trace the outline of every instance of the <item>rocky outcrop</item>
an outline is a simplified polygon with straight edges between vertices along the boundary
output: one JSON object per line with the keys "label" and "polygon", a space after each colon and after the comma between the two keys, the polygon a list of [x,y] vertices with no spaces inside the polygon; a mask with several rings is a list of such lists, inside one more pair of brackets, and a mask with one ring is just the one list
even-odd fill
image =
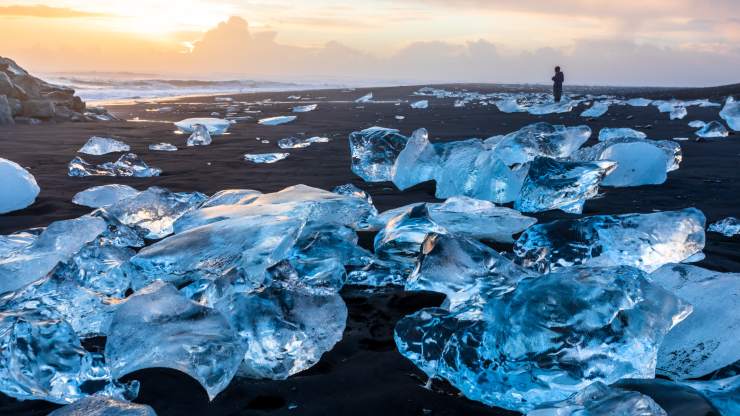
{"label": "rocky outcrop", "polygon": [[85,104],[80,97],[75,96],[75,91],[70,88],[49,83],[31,75],[9,58],[0,57],[0,125],[18,124],[35,124],[48,121],[109,121],[117,119],[104,109],[98,107],[87,109]]}

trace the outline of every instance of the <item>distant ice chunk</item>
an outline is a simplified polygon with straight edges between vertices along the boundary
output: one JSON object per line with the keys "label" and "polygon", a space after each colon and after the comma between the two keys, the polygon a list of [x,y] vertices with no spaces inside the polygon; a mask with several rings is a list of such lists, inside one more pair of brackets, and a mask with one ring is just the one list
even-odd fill
{"label": "distant ice chunk", "polygon": [[648,137],[645,133],[629,128],[602,128],[599,132],[598,141],[604,141],[617,138],[631,138],[644,139]]}
{"label": "distant ice chunk", "polygon": [[177,128],[184,133],[191,134],[196,130],[196,125],[202,125],[206,127],[210,135],[220,135],[225,133],[231,125],[231,121],[217,118],[189,118],[184,120],[174,123]]}
{"label": "distant ice chunk", "polygon": [[274,117],[264,118],[258,121],[258,124],[270,126],[275,126],[284,124],[289,123],[297,119],[297,116],[278,116]]}
{"label": "distant ice chunk", "polygon": [[351,154],[351,167],[353,172],[368,182],[380,182],[392,180],[392,168],[397,158],[406,145],[408,138],[400,134],[398,130],[379,127],[372,127],[358,132],[354,132],[349,135],[349,143]]}
{"label": "distant ice chunk", "polygon": [[164,151],[173,152],[178,150],[177,147],[169,143],[159,143],[155,144],[151,144],[148,146],[149,150],[158,151]]}
{"label": "distant ice chunk", "polygon": [[599,381],[590,385],[580,392],[561,402],[544,404],[531,411],[527,412],[526,416],[659,416],[667,416],[666,412],[649,396],[636,392],[608,386]]}
{"label": "distant ice chunk", "polygon": [[282,149],[288,149],[305,148],[309,146],[314,143],[325,143],[331,141],[326,137],[314,136],[306,138],[307,137],[298,137],[292,136],[278,140],[278,146]]}
{"label": "distant ice chunk", "polygon": [[76,204],[93,208],[99,208],[111,205],[121,200],[133,197],[140,193],[134,188],[127,185],[115,184],[104,185],[92,187],[78,193],[73,197],[72,202]]}
{"label": "distant ice chunk", "polygon": [[677,106],[672,109],[669,114],[670,120],[683,119],[688,113],[686,107],[681,106]]}
{"label": "distant ice chunk", "polygon": [[609,108],[609,104],[604,102],[594,102],[591,107],[583,111],[580,115],[581,117],[596,118],[600,117],[606,113]]}
{"label": "distant ice chunk", "polygon": [[419,100],[421,101],[417,101],[410,104],[410,107],[416,109],[427,109],[429,105],[429,104],[428,100]]}
{"label": "distant ice chunk", "polygon": [[371,92],[355,100],[355,103],[367,103],[372,101],[373,99],[373,93]]}
{"label": "distant ice chunk", "polygon": [[308,104],[310,105],[306,105],[293,107],[292,111],[295,113],[301,113],[310,112],[315,110],[318,108],[318,104]]}
{"label": "distant ice chunk", "polygon": [[699,130],[695,133],[698,137],[707,138],[713,138],[728,137],[729,133],[726,127],[721,123],[717,121],[711,121],[704,126]]}
{"label": "distant ice chunk", "polygon": [[690,127],[700,129],[704,127],[707,123],[703,121],[699,120],[694,120],[688,123],[689,128]]}
{"label": "distant ice chunk", "polygon": [[218,311],[198,305],[184,297],[174,286],[161,282],[156,282],[132,295],[115,313],[107,337],[105,352],[113,377],[118,378],[140,369],[159,367],[170,368],[184,372],[198,381],[207,392],[210,399],[226,388],[236,372],[243,357],[243,349],[238,336],[224,316]]}
{"label": "distant ice chunk", "polygon": [[526,112],[527,110],[520,105],[515,98],[507,98],[509,99],[498,100],[495,104],[499,110],[504,113],[511,113]]}
{"label": "distant ice chunk", "polygon": [[585,265],[595,267],[605,267],[621,265],[629,265],[651,272],[668,263],[696,260],[701,255],[705,242],[704,226],[706,221],[702,212],[693,207],[678,211],[669,211],[646,214],[604,215],[587,217],[573,220],[560,220],[544,224],[538,224],[526,229],[514,245],[514,253],[521,265],[541,271],[564,268],[576,265]]}
{"label": "distant ice chunk", "polygon": [[566,113],[572,111],[573,109],[578,103],[565,98],[560,102],[554,102],[538,104],[532,106],[528,108],[528,112],[533,115],[542,115],[553,114]]}
{"label": "distant ice chunk", "polygon": [[734,217],[727,217],[710,225],[708,228],[708,231],[722,234],[727,237],[732,237],[736,235],[740,234],[740,220]]}
{"label": "distant ice chunk", "polygon": [[277,162],[286,159],[291,153],[262,153],[260,154],[244,154],[243,156],[245,161],[261,164],[269,164]]}
{"label": "distant ice chunk", "polygon": [[11,212],[25,208],[33,204],[40,191],[40,189],[33,175],[16,163],[6,159],[0,158],[0,192],[0,214]]}
{"label": "distant ice chunk", "polygon": [[505,135],[493,148],[495,155],[508,165],[522,164],[534,160],[538,155],[552,158],[560,158],[567,157],[587,141],[591,135],[591,129],[587,126],[566,127],[561,125],[553,125],[543,122],[528,125],[517,131]]}
{"label": "distant ice chunk", "polygon": [[733,97],[728,97],[723,108],[720,112],[720,117],[724,119],[728,126],[735,131],[740,131],[740,102],[735,101]]}
{"label": "distant ice chunk", "polygon": [[654,102],[653,101],[653,100],[642,98],[634,98],[626,101],[626,104],[635,107],[646,107]]}
{"label": "distant ice chunk", "polygon": [[64,407],[58,409],[51,412],[48,416],[157,416],[155,412],[151,407],[147,405],[117,400],[108,397],[100,396],[88,396]]}
{"label": "distant ice chunk", "polygon": [[206,126],[201,124],[194,124],[192,134],[188,137],[187,142],[188,147],[194,146],[198,146],[209,145],[213,142],[210,134]]}
{"label": "distant ice chunk", "polygon": [[93,136],[86,143],[83,147],[78,150],[77,152],[92,155],[102,155],[115,152],[130,152],[130,146],[118,140],[103,137]]}
{"label": "distant ice chunk", "polygon": [[68,175],[72,177],[102,176],[137,177],[148,177],[159,176],[161,169],[149,166],[135,154],[131,153],[123,154],[116,162],[108,162],[95,166],[88,163],[79,157],[74,158],[68,165]]}

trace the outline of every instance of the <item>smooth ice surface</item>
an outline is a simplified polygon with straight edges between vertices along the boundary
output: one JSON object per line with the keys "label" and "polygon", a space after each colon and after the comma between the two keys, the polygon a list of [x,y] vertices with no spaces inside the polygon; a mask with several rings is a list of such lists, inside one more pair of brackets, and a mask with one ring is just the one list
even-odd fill
{"label": "smooth ice surface", "polygon": [[0,214],[6,213],[22,209],[32,204],[39,193],[40,189],[33,175],[16,163],[6,159],[0,158],[0,192]]}
{"label": "smooth ice surface", "polygon": [[740,289],[740,273],[720,273],[694,266],[678,264],[667,264],[649,275],[651,280],[693,305],[693,313],[678,325],[667,335],[660,348],[657,367],[659,372],[674,379],[684,379],[702,377],[740,360],[740,337],[731,335],[740,333]]}
{"label": "smooth ice surface", "polygon": [[130,146],[120,141],[110,138],[92,136],[80,150],[77,152],[92,155],[102,155],[115,152],[126,152],[130,151]]}
{"label": "smooth ice surface", "polygon": [[149,150],[158,151],[164,151],[173,152],[178,150],[177,147],[169,143],[159,143],[155,144],[150,144],[148,147]]}
{"label": "smooth ice surface", "polygon": [[349,135],[349,143],[351,154],[351,168],[354,173],[368,182],[377,182],[388,181],[392,179],[392,168],[397,158],[406,145],[408,138],[400,134],[398,130],[379,127],[372,127],[358,132],[354,132]]}
{"label": "smooth ice surface", "polygon": [[530,114],[534,115],[538,115],[557,114],[571,112],[573,108],[577,106],[578,102],[569,100],[566,96],[563,100],[557,103],[553,102],[539,104],[531,106],[527,110]]}
{"label": "smooth ice surface", "polygon": [[631,106],[638,107],[646,107],[651,104],[652,104],[653,100],[642,98],[633,98],[635,99],[630,99],[626,101],[626,104]]}
{"label": "smooth ice surface", "polygon": [[419,100],[421,101],[417,101],[410,104],[410,107],[414,109],[427,109],[429,105],[429,101],[427,100]]}
{"label": "smooth ice surface", "polygon": [[598,141],[604,141],[617,138],[630,138],[643,139],[648,138],[646,134],[640,131],[629,128],[602,128],[599,132]]}
{"label": "smooth ice surface", "polygon": [[284,124],[289,123],[297,119],[297,116],[275,116],[277,117],[272,117],[260,119],[258,122],[260,125],[275,126]]}
{"label": "smooth ice surface", "polygon": [[596,382],[587,387],[582,391],[561,402],[546,404],[528,412],[526,416],[667,416],[666,412],[650,397],[641,393],[608,386],[600,382]]}
{"label": "smooth ice surface", "polygon": [[243,349],[238,336],[227,320],[220,312],[197,304],[184,297],[174,286],[161,282],[157,282],[133,294],[116,312],[111,323],[106,342],[105,354],[113,376],[118,378],[137,370],[147,368],[162,367],[175,369],[190,375],[202,385],[211,399],[227,387],[236,372],[243,357]]}
{"label": "smooth ice surface", "polygon": [[200,208],[212,207],[222,205],[245,205],[253,201],[263,194],[259,191],[248,189],[230,189],[220,191],[210,197],[202,204]]}
{"label": "smooth ice surface", "polygon": [[565,212],[578,214],[582,212],[585,201],[597,195],[599,185],[606,175],[613,171],[616,167],[616,163],[609,161],[579,162],[567,162],[538,156],[531,164],[517,200],[514,205],[515,209],[525,212],[540,212],[555,209],[559,209]]}
{"label": "smooth ice surface", "polygon": [[703,213],[694,207],[678,211],[669,211],[646,214],[604,215],[587,217],[573,220],[559,220],[544,224],[537,224],[524,231],[514,246],[514,253],[522,265],[542,271],[567,267],[574,265],[586,265],[594,267],[604,267],[622,265],[632,266],[651,272],[666,264],[696,259],[702,252],[705,242],[704,226],[706,221]]}
{"label": "smooth ice surface", "polygon": [[587,126],[566,127],[561,125],[552,125],[543,121],[526,126],[519,130],[505,135],[493,148],[495,155],[508,165],[521,164],[534,160],[538,155],[552,158],[560,158],[567,157],[586,142],[591,135],[591,129]]}
{"label": "smooth ice surface", "polygon": [[422,243],[428,233],[447,234],[447,230],[431,219],[426,205],[422,204],[400,214],[389,221],[384,228],[379,231],[374,240],[374,252],[382,260],[387,260],[396,262],[406,269],[411,270],[419,253]]}
{"label": "smooth ice surface", "polygon": [[244,160],[254,163],[263,164],[269,164],[277,162],[286,159],[291,153],[262,153],[260,154],[244,154],[243,156]]}
{"label": "smooth ice surface", "polygon": [[419,129],[414,131],[395,160],[390,173],[391,179],[398,189],[403,190],[420,183],[435,179],[441,161],[434,146],[428,141],[428,133],[426,129]]}
{"label": "smooth ice surface", "polygon": [[93,208],[98,208],[111,205],[121,200],[133,197],[140,193],[134,188],[127,185],[115,184],[104,185],[92,187],[78,193],[73,197],[72,202],[76,204]]}
{"label": "smooth ice surface", "polygon": [[734,416],[740,414],[740,372],[737,371],[737,365],[736,363],[734,375],[706,381],[701,381],[683,382],[682,384],[686,385],[702,393],[712,404],[719,411],[721,416]]}
{"label": "smooth ice surface", "polygon": [[727,237],[732,237],[736,235],[740,234],[740,220],[734,217],[727,217],[712,224],[708,227],[708,231],[722,234]]}
{"label": "smooth ice surface", "polygon": [[725,126],[721,122],[717,121],[711,121],[704,126],[699,130],[695,133],[698,137],[707,138],[714,138],[727,137],[729,134],[729,132]]}
{"label": "smooth ice surface", "polygon": [[150,406],[123,401],[101,396],[90,396],[79,400],[74,403],[50,412],[47,416],[157,416],[155,412]]}
{"label": "smooth ice surface", "polygon": [[315,110],[318,108],[318,104],[308,104],[310,105],[306,105],[293,107],[292,111],[295,113],[301,113],[310,112]]}
{"label": "smooth ice surface", "polygon": [[211,135],[220,135],[225,133],[231,125],[231,121],[217,118],[189,118],[184,120],[174,123],[179,130],[184,133],[190,134],[194,132],[197,125],[201,125],[205,126]]}
{"label": "smooth ice surface", "polygon": [[609,109],[609,104],[602,102],[594,102],[591,107],[583,111],[580,115],[581,117],[596,118],[600,117],[606,113]]}
{"label": "smooth ice surface", "polygon": [[99,218],[88,216],[84,216],[76,219],[57,221],[50,224],[30,245],[22,246],[0,258],[0,293],[17,289],[43,277],[60,261],[67,259],[78,251],[87,243],[93,240],[107,229],[105,221]]}
{"label": "smooth ice surface", "polygon": [[502,294],[489,294],[472,306],[463,305],[452,311],[436,308],[424,309],[399,321],[395,330],[395,338],[399,351],[428,375],[446,379],[471,399],[513,410],[526,411],[544,403],[562,401],[595,382],[610,384],[622,378],[654,378],[657,350],[665,334],[689,313],[691,307],[659,286],[650,283],[643,271],[629,267],[595,268],[578,267],[521,280],[515,290]]}
{"label": "smooth ice surface", "polygon": [[212,139],[207,127],[202,124],[194,124],[192,134],[188,137],[187,142],[187,147],[195,146],[211,145]]}
{"label": "smooth ice surface", "polygon": [[735,131],[740,131],[740,102],[735,101],[733,97],[728,97],[723,108],[720,113],[720,117],[724,119],[728,126]]}
{"label": "smooth ice surface", "polygon": [[372,101],[373,97],[373,93],[371,92],[355,100],[355,103],[367,103]]}
{"label": "smooth ice surface", "polygon": [[149,166],[135,154],[131,153],[123,154],[116,162],[107,162],[95,166],[87,162],[83,159],[79,157],[75,157],[68,165],[68,175],[72,177],[102,176],[139,177],[148,177],[159,176],[161,169]]}

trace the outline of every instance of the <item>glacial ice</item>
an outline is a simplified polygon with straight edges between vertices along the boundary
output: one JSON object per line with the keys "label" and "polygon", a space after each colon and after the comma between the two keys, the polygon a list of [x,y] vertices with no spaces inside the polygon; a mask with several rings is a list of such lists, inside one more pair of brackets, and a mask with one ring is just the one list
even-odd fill
{"label": "glacial ice", "polygon": [[521,106],[519,104],[515,98],[510,98],[501,100],[495,102],[495,104],[499,110],[504,113],[510,114],[511,113],[526,112],[527,110]]}
{"label": "glacial ice", "polygon": [[306,105],[293,107],[292,111],[295,113],[301,113],[310,112],[316,110],[318,106],[318,104],[308,104],[310,105]]}
{"label": "glacial ice", "polygon": [[105,355],[113,377],[118,378],[140,369],[158,367],[170,368],[184,372],[199,382],[207,392],[210,399],[226,388],[235,374],[242,359],[244,350],[237,334],[220,312],[197,304],[184,297],[174,286],[160,281],[140,290],[132,295],[117,309],[109,328],[105,349]]}
{"label": "glacial ice", "polygon": [[202,124],[194,124],[192,134],[188,137],[187,142],[187,147],[198,146],[209,145],[213,142],[210,134],[206,126]]}
{"label": "glacial ice", "polygon": [[[122,299],[131,282],[117,272],[119,268],[137,253],[130,248],[113,245],[101,238],[88,244],[77,253],[69,259],[58,264],[52,272],[52,276],[61,278],[66,281],[75,282],[82,287],[103,295]],[[72,324],[76,327],[70,318],[65,318]]]}
{"label": "glacial ice", "polygon": [[494,153],[509,166],[525,163],[534,160],[538,155],[552,158],[560,158],[567,157],[586,142],[591,135],[591,129],[587,126],[566,127],[561,125],[552,125],[543,121],[525,126],[519,130],[505,135],[493,148]]}
{"label": "glacial ice", "polygon": [[659,286],[652,284],[644,273],[635,268],[623,266],[604,268],[577,267],[521,280],[515,290],[502,294],[486,294],[472,305],[468,303],[450,311],[439,308],[424,309],[400,320],[395,328],[395,341],[400,352],[431,377],[439,377],[447,380],[469,398],[491,405],[519,411],[528,411],[542,404],[564,400],[595,382],[610,384],[622,378],[654,378],[657,351],[664,335],[690,312],[690,306]]}
{"label": "glacial ice", "polygon": [[582,117],[592,118],[596,118],[600,117],[606,113],[609,108],[609,104],[604,102],[594,102],[591,107],[583,111],[580,115]]}
{"label": "glacial ice", "polygon": [[740,414],[740,372],[737,368],[739,364],[735,364],[734,369],[729,371],[735,374],[706,381],[687,381],[681,383],[698,391],[711,402],[714,407],[718,410],[721,416],[734,416]]}
{"label": "glacial ice", "polygon": [[[340,195],[351,196],[363,199],[371,206],[373,205],[373,201],[371,195],[353,184],[349,183],[348,184],[340,185],[332,189],[332,193]],[[377,211],[372,211],[376,213],[377,215]]]}
{"label": "glacial ice", "polygon": [[582,212],[585,201],[596,196],[598,192],[598,186],[604,178],[616,168],[616,163],[611,161],[577,162],[560,161],[544,157],[537,157],[531,164],[518,197],[514,204],[514,208],[523,212],[540,212],[555,209],[559,209],[565,212],[578,214]]}
{"label": "glacial ice", "polygon": [[216,118],[189,118],[184,120],[174,123],[177,128],[182,132],[188,134],[192,134],[195,130],[197,125],[202,125],[206,127],[210,135],[220,135],[225,133],[231,125],[231,122],[227,120]]}
{"label": "glacial ice", "polygon": [[667,263],[698,260],[705,243],[704,225],[706,220],[703,213],[696,208],[688,208],[683,210],[658,212],[647,214],[601,215],[571,220],[559,220],[544,224],[538,224],[526,229],[515,243],[514,250],[518,262],[526,267],[535,269],[539,271],[556,270],[575,265],[584,265],[594,267],[605,267],[623,265],[634,266],[650,273]]}
{"label": "glacial ice", "polygon": [[693,305],[693,313],[669,332],[660,347],[657,364],[658,372],[674,379],[685,379],[702,377],[740,360],[740,338],[732,335],[740,328],[740,317],[737,313],[740,308],[740,274],[734,273],[720,273],[694,266],[678,264],[667,264],[650,274],[652,281]]}
{"label": "glacial ice", "polygon": [[164,151],[173,152],[178,150],[177,147],[169,143],[159,143],[155,144],[150,144],[148,147],[149,150],[158,151]]}
{"label": "glacial ice", "polygon": [[50,412],[47,416],[157,416],[155,412],[151,407],[147,405],[118,400],[102,396],[89,396],[79,400],[74,403]]}
{"label": "glacial ice", "polygon": [[417,101],[410,104],[410,107],[414,109],[427,109],[429,105],[429,104],[428,100],[419,100],[421,101]]}
{"label": "glacial ice", "polygon": [[6,159],[0,158],[0,190],[0,214],[11,212],[25,208],[33,204],[40,191],[40,189],[33,175],[16,163]]}
{"label": "glacial ice", "polygon": [[723,124],[718,121],[711,121],[704,126],[699,130],[696,133],[697,136],[703,138],[715,138],[726,137],[730,134]]}
{"label": "glacial ice", "polygon": [[686,107],[681,106],[677,106],[671,110],[669,115],[670,119],[670,120],[683,119],[688,113]]}
{"label": "glacial ice", "polygon": [[735,101],[733,97],[728,97],[723,108],[719,114],[722,119],[724,119],[727,124],[732,130],[736,131],[740,131],[740,102]]}
{"label": "glacial ice", "polygon": [[608,386],[599,381],[590,385],[580,392],[561,402],[544,404],[531,411],[527,412],[526,416],[668,416],[666,412],[650,397],[641,393]]}
{"label": "glacial ice", "polygon": [[431,219],[426,205],[422,204],[414,207],[407,211],[391,219],[377,234],[374,241],[374,252],[382,260],[393,261],[398,263],[400,267],[410,271],[413,267],[423,242],[427,234],[432,233],[445,234],[449,232]]}
{"label": "glacial ice", "polygon": [[103,155],[115,152],[130,152],[130,146],[118,140],[103,137],[93,136],[86,143],[83,147],[78,150],[77,152],[92,155]]}
{"label": "glacial ice", "polygon": [[703,121],[699,120],[694,120],[688,123],[689,128],[690,127],[700,129],[704,127],[707,123]]}
{"label": "glacial ice", "polygon": [[351,154],[351,168],[354,173],[368,182],[380,182],[392,180],[392,168],[397,158],[406,145],[408,138],[400,134],[398,130],[379,127],[372,127],[358,132],[354,132],[349,135],[349,143]]}
{"label": "glacial ice", "polygon": [[103,176],[138,177],[148,177],[159,176],[161,169],[149,166],[135,154],[131,153],[123,154],[116,162],[108,162],[95,166],[90,164],[79,157],[75,157],[68,165],[68,175],[72,177]]}
{"label": "glacial ice", "polygon": [[644,139],[648,137],[645,133],[629,128],[602,128],[599,132],[598,141],[606,141],[611,139],[620,138],[629,138]]}
{"label": "glacial ice", "polygon": [[372,101],[373,99],[373,93],[371,92],[355,100],[355,103],[367,103]]}
{"label": "glacial ice", "polygon": [[275,126],[284,124],[289,123],[297,119],[297,116],[278,116],[274,117],[264,118],[258,121],[258,124],[270,126]]}
{"label": "glacial ice", "polygon": [[646,107],[654,102],[653,101],[653,100],[642,98],[634,98],[626,101],[626,104],[635,107]]}
{"label": "glacial ice", "polygon": [[286,159],[291,153],[262,153],[260,154],[244,154],[243,156],[244,160],[254,163],[263,164],[269,164],[277,162]]}
{"label": "glacial ice", "polygon": [[569,100],[566,96],[562,101],[558,102],[553,102],[538,104],[531,106],[526,110],[532,115],[542,115],[553,114],[566,113],[572,111],[572,109],[578,105],[578,101]]}
{"label": "glacial ice", "polygon": [[205,208],[223,205],[245,205],[252,202],[257,198],[263,194],[259,191],[248,189],[230,189],[220,191],[208,198],[199,208]]}
{"label": "glacial ice", "polygon": [[124,199],[131,198],[139,194],[139,191],[127,185],[115,184],[104,185],[92,187],[78,193],[73,197],[72,202],[76,204],[93,208],[99,208],[112,205],[117,202]]}
{"label": "glacial ice", "polygon": [[740,220],[734,217],[727,217],[710,225],[708,228],[708,231],[722,234],[727,237],[732,237],[736,235],[740,234]]}
{"label": "glacial ice", "polygon": [[325,143],[330,141],[329,138],[325,137],[314,136],[306,138],[307,137],[298,137],[292,136],[278,140],[278,146],[282,149],[288,149],[305,148],[309,146],[314,143]]}
{"label": "glacial ice", "polygon": [[390,173],[391,179],[398,189],[403,190],[420,183],[434,179],[440,168],[440,160],[436,150],[432,144],[428,141],[428,133],[426,129],[419,129],[414,131],[395,160]]}

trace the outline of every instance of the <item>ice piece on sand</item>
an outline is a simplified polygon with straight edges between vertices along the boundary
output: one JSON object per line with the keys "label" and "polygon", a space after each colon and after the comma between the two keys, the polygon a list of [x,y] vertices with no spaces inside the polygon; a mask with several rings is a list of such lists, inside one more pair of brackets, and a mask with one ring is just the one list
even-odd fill
{"label": "ice piece on sand", "polygon": [[699,130],[696,133],[697,136],[703,138],[713,138],[726,137],[730,134],[727,129],[723,124],[718,121],[711,121],[704,126]]}
{"label": "ice piece on sand", "polygon": [[515,98],[508,98],[510,99],[498,100],[495,104],[499,110],[504,113],[509,113],[526,112],[527,110],[521,106],[519,104]]}
{"label": "ice piece on sand", "polygon": [[434,179],[439,172],[441,161],[433,145],[429,142],[427,130],[422,128],[415,131],[408,140],[405,146],[396,159],[391,169],[391,179],[398,189],[403,190],[420,183]]}
{"label": "ice piece on sand", "polygon": [[113,377],[118,378],[140,369],[159,367],[170,368],[184,372],[198,381],[207,392],[210,399],[226,388],[236,372],[243,357],[243,349],[238,336],[224,316],[219,312],[192,302],[180,293],[174,286],[161,282],[156,282],[131,296],[116,312],[111,323],[106,342],[105,355]]}
{"label": "ice piece on sand", "polygon": [[206,126],[201,124],[194,124],[193,127],[193,131],[187,140],[187,147],[195,146],[210,145],[212,142],[211,136]]}
{"label": "ice piece on sand", "polygon": [[148,405],[132,403],[127,401],[122,401],[102,396],[88,396],[64,407],[58,409],[51,412],[48,416],[157,416],[154,410]]}
{"label": "ice piece on sand", "polygon": [[596,118],[600,117],[608,111],[609,107],[608,103],[600,102],[594,102],[591,107],[583,111],[580,115],[581,117]]}
{"label": "ice piece on sand", "polygon": [[539,104],[529,107],[527,111],[533,115],[542,115],[564,113],[570,112],[577,105],[577,101],[571,101],[566,98],[560,102],[556,103],[547,103]]}
{"label": "ice piece on sand", "polygon": [[674,379],[685,379],[702,377],[740,360],[740,337],[728,335],[735,333],[740,326],[740,317],[737,313],[740,308],[740,274],[716,272],[691,265],[668,264],[650,274],[652,281],[693,305],[693,312],[667,335],[660,348],[657,367],[659,372]]}
{"label": "ice piece on sand", "polygon": [[354,132],[349,135],[349,142],[351,154],[351,167],[353,172],[368,182],[380,182],[392,180],[392,168],[397,158],[406,145],[408,138],[400,134],[398,130],[379,127],[372,127],[358,132]]}
{"label": "ice piece on sand", "polygon": [[258,122],[260,125],[275,126],[284,124],[289,123],[297,119],[297,116],[275,116],[277,117],[272,117],[260,119]]}
{"label": "ice piece on sand", "polygon": [[421,245],[428,233],[448,234],[447,230],[432,220],[425,203],[412,208],[407,212],[403,212],[389,221],[386,225],[376,236],[374,242],[375,254],[382,260],[395,261],[410,271],[413,266],[420,251]]}
{"label": "ice piece on sand", "polygon": [[626,101],[626,104],[635,107],[646,107],[651,104],[652,104],[653,100],[642,98],[634,98]]}
{"label": "ice piece on sand", "polygon": [[413,362],[430,377],[439,377],[447,380],[467,397],[491,405],[525,412],[545,403],[562,401],[595,382],[610,384],[624,378],[654,378],[657,350],[666,333],[690,312],[690,306],[661,287],[650,282],[645,273],[635,268],[623,266],[606,268],[575,267],[519,281],[516,289],[502,295],[495,292],[451,311],[438,308],[424,309],[400,320],[395,328],[395,339],[399,352]]}
{"label": "ice piece on sand", "polygon": [[22,209],[32,204],[39,193],[40,189],[33,175],[16,163],[6,159],[0,158],[0,192],[0,214],[6,213]]}
{"label": "ice piece on sand", "polygon": [[244,160],[254,163],[265,164],[269,164],[274,163],[287,158],[291,153],[263,153],[261,154],[243,154]]}
{"label": "ice piece on sand", "polygon": [[740,102],[735,101],[733,97],[728,97],[723,108],[719,113],[721,118],[723,118],[730,128],[735,131],[740,131]]}
{"label": "ice piece on sand", "polygon": [[700,129],[704,127],[707,123],[703,121],[699,120],[694,120],[688,123],[689,128],[690,127]]}
{"label": "ice piece on sand", "polygon": [[170,152],[177,151],[177,147],[169,143],[159,143],[155,144],[151,144],[148,146],[149,150],[158,151],[166,151]]}
{"label": "ice piece on sand", "polygon": [[585,201],[596,196],[598,192],[598,186],[604,178],[616,168],[616,163],[611,161],[577,162],[567,162],[538,156],[531,164],[518,198],[514,205],[515,209],[525,212],[540,212],[555,209],[559,209],[565,212],[578,214],[582,212]]}
{"label": "ice piece on sand", "polygon": [[133,197],[140,193],[139,191],[127,185],[115,184],[104,185],[92,187],[78,193],[73,197],[72,202],[76,204],[93,208],[98,208],[111,205],[121,200]]}
{"label": "ice piece on sand", "polygon": [[68,175],[74,177],[101,176],[138,177],[148,177],[159,176],[161,169],[149,166],[135,154],[131,153],[123,154],[116,162],[108,162],[95,166],[88,163],[79,157],[74,158],[68,165]]}
{"label": "ice piece on sand", "polygon": [[309,146],[314,143],[325,143],[331,141],[326,137],[313,136],[308,138],[302,137],[289,137],[278,140],[278,146],[282,149],[287,149],[304,148]]}
{"label": "ice piece on sand", "polygon": [[417,101],[410,104],[410,107],[416,109],[427,109],[429,105],[429,104],[428,100],[419,100],[421,101]]}
{"label": "ice piece on sand", "polygon": [[363,199],[370,205],[373,205],[373,201],[371,195],[366,192],[353,184],[349,183],[348,184],[340,185],[332,189],[332,192],[341,195],[351,196]]}
{"label": "ice piece on sand", "polygon": [[372,101],[373,97],[373,93],[371,92],[355,100],[355,103],[367,103]]}
{"label": "ice piece on sand", "polygon": [[519,130],[506,135],[497,143],[493,149],[497,157],[508,165],[521,164],[531,161],[538,156],[557,158],[567,157],[587,141],[591,135],[591,129],[587,126],[566,127],[561,125],[552,125],[543,121],[526,126]]}
{"label": "ice piece on sand", "polygon": [[727,237],[732,237],[736,235],[740,234],[740,220],[734,217],[727,217],[710,225],[708,228],[708,231],[722,234]]}
{"label": "ice piece on sand", "polygon": [[531,411],[527,412],[526,416],[581,416],[585,415],[592,416],[667,416],[666,412],[650,397],[641,393],[608,386],[600,382],[596,382],[587,387],[582,391],[561,402],[544,404]]}
{"label": "ice piece on sand", "polygon": [[218,192],[205,201],[200,208],[205,208],[223,205],[245,205],[250,203],[263,194],[259,191],[247,189],[231,189],[229,190],[223,190]]}
{"label": "ice piece on sand", "polygon": [[542,271],[567,267],[574,265],[586,265],[594,267],[604,267],[620,265],[629,265],[651,272],[666,264],[696,259],[700,255],[705,243],[704,225],[706,220],[703,213],[694,207],[678,211],[669,211],[646,214],[631,214],[608,216],[595,216],[572,220],[560,220],[544,224],[537,224],[524,231],[514,246],[514,253],[522,265]]}
{"label": "ice piece on sand", "polygon": [[688,114],[687,109],[683,106],[676,106],[671,110],[669,116],[671,121],[672,120],[679,119],[683,119]]}
{"label": "ice piece on sand", "polygon": [[598,141],[604,141],[616,138],[631,138],[644,139],[648,136],[644,133],[630,128],[602,128],[599,132]]}
{"label": "ice piece on sand", "polygon": [[316,110],[318,106],[318,104],[308,104],[310,105],[306,105],[293,107],[292,111],[295,113],[301,113],[310,112]]}
{"label": "ice piece on sand", "polygon": [[92,155],[102,155],[115,152],[126,152],[130,151],[130,146],[118,140],[103,137],[93,136],[86,143],[83,147],[78,150],[77,152]]}
{"label": "ice piece on sand", "polygon": [[58,262],[66,260],[78,251],[87,243],[93,240],[107,229],[105,221],[100,218],[88,216],[84,216],[76,219],[57,221],[50,224],[30,245],[24,246],[0,258],[0,293],[15,290],[39,279],[45,276]]}
{"label": "ice piece on sand", "polygon": [[231,125],[231,121],[217,118],[190,118],[174,123],[177,128],[184,133],[190,134],[194,132],[198,124],[205,126],[211,135],[220,135],[225,133]]}

